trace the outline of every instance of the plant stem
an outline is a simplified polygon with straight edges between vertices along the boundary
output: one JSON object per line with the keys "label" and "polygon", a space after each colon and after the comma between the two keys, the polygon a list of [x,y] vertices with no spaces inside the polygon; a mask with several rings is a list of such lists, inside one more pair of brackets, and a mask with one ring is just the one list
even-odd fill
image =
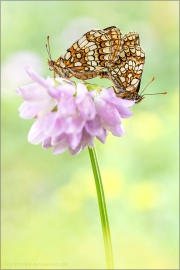
{"label": "plant stem", "polygon": [[111,239],[109,224],[107,211],[106,206],[105,198],[104,193],[103,186],[100,173],[97,156],[95,148],[96,147],[92,148],[88,147],[90,157],[93,171],[96,186],[98,201],[99,206],[101,221],[103,234],[105,251],[106,259],[107,269],[114,269],[114,264]]}

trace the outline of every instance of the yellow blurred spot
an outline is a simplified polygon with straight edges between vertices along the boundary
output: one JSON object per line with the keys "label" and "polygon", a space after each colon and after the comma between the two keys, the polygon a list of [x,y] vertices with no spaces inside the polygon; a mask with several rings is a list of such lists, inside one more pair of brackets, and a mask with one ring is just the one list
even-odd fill
{"label": "yellow blurred spot", "polygon": [[102,180],[105,194],[106,198],[112,198],[119,197],[123,187],[123,177],[119,172],[110,170],[103,170],[102,173]]}
{"label": "yellow blurred spot", "polygon": [[158,137],[159,137],[163,134],[164,130],[164,127],[162,121],[158,116],[158,115],[152,112],[146,113],[144,112],[136,116],[136,120],[134,123],[133,133],[135,134],[141,139],[145,141],[153,141]]}
{"label": "yellow blurred spot", "polygon": [[71,182],[71,185],[70,183],[64,186],[62,189],[62,186],[56,194],[56,203],[58,204],[60,208],[66,211],[74,212],[79,211],[82,207],[84,203],[84,195],[82,191],[78,189],[78,188],[75,184]]}
{"label": "yellow blurred spot", "polygon": [[68,211],[75,212],[81,209],[83,206],[88,197],[88,190],[87,186],[89,179],[89,171],[79,169],[72,176],[68,183],[67,183],[57,191],[56,196],[57,204],[63,209]]}
{"label": "yellow blurred spot", "polygon": [[[96,189],[94,178],[92,171],[83,169],[80,169],[75,172],[69,182],[63,186],[62,186],[56,191],[55,202],[62,209],[73,212],[81,209],[88,198],[91,197],[97,198],[97,194]],[[122,187],[123,180],[121,175],[117,172],[109,170],[103,170],[102,179],[105,195],[106,199],[114,198],[119,197]]]}
{"label": "yellow blurred spot", "polygon": [[153,183],[149,181],[150,182],[145,182],[137,184],[133,187],[132,188],[129,195],[130,197],[130,203],[132,206],[134,208],[141,211],[149,210],[155,208],[158,202],[158,195],[157,186]]}

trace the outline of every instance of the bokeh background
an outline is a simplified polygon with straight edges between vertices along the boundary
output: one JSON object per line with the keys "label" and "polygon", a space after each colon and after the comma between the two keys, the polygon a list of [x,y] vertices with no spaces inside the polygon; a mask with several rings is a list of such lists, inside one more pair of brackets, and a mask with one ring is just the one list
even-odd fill
{"label": "bokeh background", "polygon": [[[18,108],[22,102],[13,89],[17,87],[31,82],[24,70],[24,65],[29,64],[42,76],[53,76],[47,67],[46,36],[50,36],[52,58],[56,59],[78,38],[87,31],[95,27],[101,29],[114,25],[118,26],[124,34],[130,31],[136,31],[140,34],[141,44],[146,53],[146,62],[141,85],[142,90],[154,75],[156,79],[147,89],[145,93],[153,93],[167,91],[169,95],[148,96],[139,104],[132,108],[134,116],[124,122],[126,136],[119,138],[109,135],[105,145],[95,141],[101,169],[108,209],[114,253],[115,267],[119,269],[178,269],[178,121],[178,108],[179,88],[178,82],[179,68],[179,1],[41,1],[1,1],[1,35],[2,45],[1,49],[2,129],[2,269],[105,269],[105,260],[102,233],[94,181],[87,148],[75,157],[67,153],[56,156],[52,156],[52,150],[44,150],[39,146],[30,145],[27,141],[27,135],[34,120],[22,120],[18,114]],[[95,82],[105,86],[111,85],[108,80],[95,79]]]}

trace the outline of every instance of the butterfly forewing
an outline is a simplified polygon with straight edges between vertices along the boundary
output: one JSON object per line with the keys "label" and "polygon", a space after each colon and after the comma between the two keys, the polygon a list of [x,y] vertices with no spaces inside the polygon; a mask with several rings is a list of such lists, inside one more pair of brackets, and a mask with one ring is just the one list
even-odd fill
{"label": "butterfly forewing", "polygon": [[111,50],[110,46],[111,46],[109,37],[104,32],[100,30],[93,29],[88,32],[80,39],[71,46],[59,59],[61,66],[65,66],[73,76],[77,78],[82,79],[92,78],[98,75],[101,70],[105,67],[106,63],[110,61],[111,54]]}

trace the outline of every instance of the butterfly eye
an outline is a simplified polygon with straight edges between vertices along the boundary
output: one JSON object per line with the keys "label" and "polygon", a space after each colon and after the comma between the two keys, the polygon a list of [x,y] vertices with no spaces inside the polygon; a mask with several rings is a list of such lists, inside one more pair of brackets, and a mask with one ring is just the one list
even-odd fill
{"label": "butterfly eye", "polygon": [[136,95],[135,93],[134,98],[135,101],[139,99],[140,96],[137,94]]}
{"label": "butterfly eye", "polygon": [[50,60],[48,60],[48,62],[49,70],[52,71],[54,70],[54,61]]}

